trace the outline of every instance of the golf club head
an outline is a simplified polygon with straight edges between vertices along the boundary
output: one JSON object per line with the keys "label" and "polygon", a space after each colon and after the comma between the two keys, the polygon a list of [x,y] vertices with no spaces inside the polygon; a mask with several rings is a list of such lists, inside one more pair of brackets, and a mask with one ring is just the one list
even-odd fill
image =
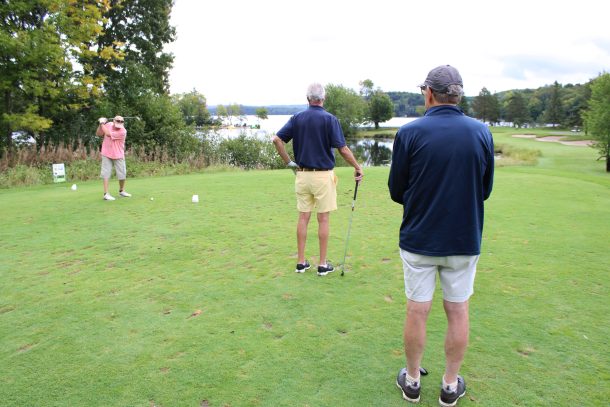
{"label": "golf club head", "polygon": [[420,371],[420,375],[424,376],[428,375],[428,371],[424,368],[420,366],[419,371]]}

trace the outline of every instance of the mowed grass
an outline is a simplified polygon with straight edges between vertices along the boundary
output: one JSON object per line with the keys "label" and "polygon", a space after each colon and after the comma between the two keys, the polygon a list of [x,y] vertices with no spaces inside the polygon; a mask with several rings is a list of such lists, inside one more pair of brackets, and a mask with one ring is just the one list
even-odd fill
{"label": "mowed grass", "polygon": [[[402,208],[390,201],[386,188],[388,168],[368,168],[355,205],[345,277],[337,272],[321,279],[312,270],[302,275],[294,273],[296,258],[293,176],[289,170],[210,173],[127,180],[133,198],[103,202],[100,181],[80,183],[77,191],[70,191],[71,183],[0,191],[0,223],[0,406],[405,406],[393,380],[404,363],[402,336],[405,301],[397,242]],[[471,341],[462,371],[469,386],[460,406],[599,406],[608,404],[610,315],[610,177],[593,149],[511,138],[509,133],[494,130],[495,141],[541,150],[538,166],[497,168],[494,191],[487,204],[483,249],[471,305]],[[431,373],[424,379],[421,406],[436,406],[444,362],[443,343],[446,324],[438,288],[429,322],[424,365]],[[339,210],[331,215],[330,259],[339,264],[342,258],[354,187],[349,168],[339,168]],[[317,265],[317,224],[312,216],[308,246],[308,258]],[[200,203],[191,204],[191,195],[199,193]]]}

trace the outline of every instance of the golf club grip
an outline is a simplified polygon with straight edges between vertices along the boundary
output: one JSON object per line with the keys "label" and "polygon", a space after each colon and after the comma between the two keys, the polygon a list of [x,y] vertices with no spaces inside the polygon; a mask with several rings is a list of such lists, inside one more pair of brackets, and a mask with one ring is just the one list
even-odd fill
{"label": "golf club grip", "polygon": [[355,202],[357,194],[358,191],[359,181],[356,181],[354,195],[353,199]]}

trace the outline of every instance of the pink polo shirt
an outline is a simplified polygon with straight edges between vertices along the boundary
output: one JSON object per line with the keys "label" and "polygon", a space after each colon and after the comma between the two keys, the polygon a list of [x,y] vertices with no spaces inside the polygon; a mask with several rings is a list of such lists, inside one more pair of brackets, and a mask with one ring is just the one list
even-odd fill
{"label": "pink polo shirt", "polygon": [[101,150],[101,154],[111,159],[119,159],[124,158],[124,148],[126,136],[126,128],[118,128],[114,127],[113,123],[109,122],[104,125],[104,137]]}

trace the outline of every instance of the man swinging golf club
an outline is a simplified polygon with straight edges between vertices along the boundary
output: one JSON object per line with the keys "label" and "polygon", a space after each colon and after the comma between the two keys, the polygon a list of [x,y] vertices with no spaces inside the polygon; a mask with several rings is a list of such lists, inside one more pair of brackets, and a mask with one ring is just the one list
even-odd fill
{"label": "man swinging golf club", "polygon": [[116,115],[110,124],[105,117],[97,120],[99,124],[96,132],[96,136],[103,137],[101,152],[102,159],[101,170],[101,177],[103,181],[104,192],[103,199],[109,201],[114,201],[115,199],[108,191],[112,168],[115,168],[116,175],[119,181],[119,196],[124,197],[131,197],[131,194],[125,191],[126,169],[124,150],[125,146],[125,141],[127,132],[124,126],[124,117]]}
{"label": "man swinging golf club", "polygon": [[[312,83],[307,90],[308,108],[292,116],[273,139],[276,150],[288,167],[296,172],[295,189],[299,214],[297,226],[297,239],[298,259],[295,271],[301,274],[311,267],[305,255],[307,229],[312,210],[317,209],[319,247],[318,276],[324,276],[334,271],[334,267],[327,259],[327,249],[329,233],[329,213],[337,209],[336,196],[336,185],[337,179],[334,173],[335,160],[333,148],[337,149],[343,158],[355,169],[354,176],[357,183],[363,179],[363,171],[347,145],[338,119],[323,108],[325,97],[325,89],[320,83]],[[291,160],[286,150],[285,144],[292,140],[295,162]]]}

